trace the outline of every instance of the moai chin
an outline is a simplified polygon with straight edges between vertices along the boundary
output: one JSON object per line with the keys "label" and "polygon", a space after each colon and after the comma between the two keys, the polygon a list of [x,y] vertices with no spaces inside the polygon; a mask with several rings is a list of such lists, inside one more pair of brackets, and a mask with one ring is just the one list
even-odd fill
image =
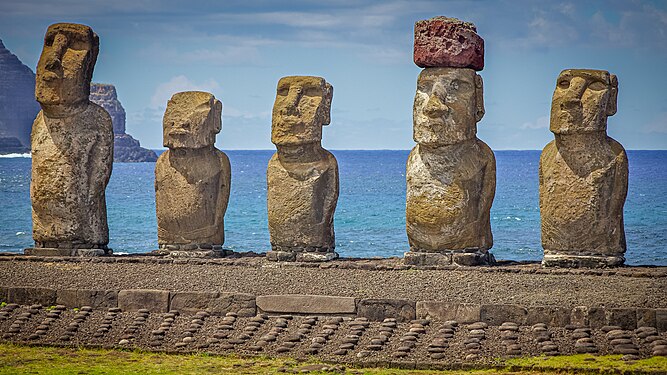
{"label": "moai chin", "polygon": [[407,162],[406,226],[410,249],[404,257],[405,264],[424,265],[452,264],[476,265],[493,263],[493,258],[488,251],[493,243],[490,222],[490,210],[495,192],[495,157],[490,148],[476,137],[476,126],[484,114],[482,78],[474,71],[483,68],[483,41],[475,32],[474,25],[450,18],[438,17],[429,20],[417,22],[415,26],[415,62],[422,66],[428,66],[419,75],[413,110],[413,137],[417,145],[412,149]]}
{"label": "moai chin", "polygon": [[623,265],[626,245],[623,221],[623,209],[628,187],[628,162],[625,150],[618,142],[606,135],[607,117],[615,114],[617,109],[618,82],[616,76],[601,70],[568,69],[561,72],[558,78],[552,101],[550,127],[555,136],[555,140],[546,145],[541,154],[539,172],[539,185],[542,245],[544,249],[543,265],[565,267],[604,267]]}
{"label": "moai chin", "polygon": [[224,217],[230,196],[231,172],[230,163],[226,154],[214,147],[215,137],[221,130],[222,103],[208,92],[191,91],[175,93],[168,102],[163,121],[163,136],[164,146],[170,148],[158,158],[155,169],[156,212],[157,216],[159,252],[176,257],[207,257],[224,255],[222,248],[224,241]]}
{"label": "moai chin", "polygon": [[110,254],[105,194],[105,190],[111,174],[113,157],[113,135],[111,118],[103,108],[89,101],[90,84],[99,48],[99,38],[90,27],[78,24],[59,23],[50,26],[45,34],[43,50],[37,66],[35,95],[42,109],[34,121],[31,136],[32,172],[30,195],[32,204],[33,234],[35,247],[24,250],[26,254],[39,255],[92,256]]}
{"label": "moai chin", "polygon": [[272,251],[268,252],[267,259],[282,261],[328,261],[336,258],[333,219],[339,193],[338,167],[335,157],[321,146],[322,126],[330,124],[330,110],[333,92],[333,87],[321,77],[303,76],[282,77],[278,83],[277,92],[272,115],[272,142],[276,145],[277,151],[269,161],[267,172],[267,187],[268,221]]}

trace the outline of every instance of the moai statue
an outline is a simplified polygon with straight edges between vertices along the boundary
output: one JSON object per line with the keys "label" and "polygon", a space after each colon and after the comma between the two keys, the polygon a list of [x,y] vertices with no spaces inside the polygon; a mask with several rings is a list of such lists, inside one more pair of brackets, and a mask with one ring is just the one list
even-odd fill
{"label": "moai statue", "polygon": [[230,196],[231,168],[227,155],[214,147],[215,138],[221,129],[222,103],[208,92],[191,91],[175,93],[168,102],[163,121],[163,136],[164,146],[170,148],[158,158],[155,169],[156,212],[157,216],[159,252],[178,257],[211,257],[224,255],[222,248],[224,241],[224,217]]}
{"label": "moai statue", "polygon": [[604,267],[623,265],[626,245],[623,221],[623,209],[628,187],[628,162],[624,147],[606,134],[607,117],[615,114],[617,109],[618,80],[616,76],[601,70],[568,69],[560,72],[552,100],[550,129],[556,137],[542,151],[539,170],[539,184],[542,244],[544,251],[543,265],[565,267]]}
{"label": "moai statue", "polygon": [[26,254],[39,255],[94,256],[112,253],[107,247],[109,240],[106,209],[105,190],[111,174],[113,158],[113,135],[111,118],[103,108],[89,101],[90,84],[99,48],[99,38],[90,27],[78,24],[60,23],[49,26],[45,36],[43,50],[37,66],[35,96],[42,109],[34,121],[31,136],[32,174],[30,194],[32,203],[33,237],[36,246],[25,250]]}
{"label": "moai statue", "polygon": [[268,221],[272,251],[268,252],[267,259],[277,261],[328,261],[338,257],[335,248],[333,220],[339,192],[338,165],[335,157],[321,146],[322,126],[330,124],[330,110],[333,92],[333,87],[322,78],[309,76],[289,76],[279,80],[272,116],[272,142],[277,146],[277,151],[269,161],[267,172],[268,198]]}
{"label": "moai statue", "polygon": [[410,249],[405,255],[404,263],[416,265],[444,265],[453,263],[463,265],[477,265],[493,263],[493,258],[488,251],[492,246],[492,236],[490,224],[490,210],[495,192],[495,157],[490,148],[476,137],[476,125],[484,115],[482,78],[474,71],[483,69],[483,40],[477,35],[474,25],[451,18],[437,17],[429,20],[416,22],[414,60],[417,65],[425,68],[419,75],[413,110],[413,137],[417,145],[412,149],[407,162],[406,226]]}

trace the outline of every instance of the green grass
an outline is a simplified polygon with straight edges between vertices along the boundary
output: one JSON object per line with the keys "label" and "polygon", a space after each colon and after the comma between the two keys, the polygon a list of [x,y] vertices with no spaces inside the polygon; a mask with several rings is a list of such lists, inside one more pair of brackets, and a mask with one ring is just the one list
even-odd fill
{"label": "green grass", "polygon": [[[299,373],[303,370],[309,370],[311,374],[329,374],[334,373],[387,375],[428,374],[461,375],[465,374],[482,375],[512,374],[601,373],[609,373],[609,371],[628,373],[667,373],[667,357],[657,357],[631,362],[623,362],[619,356],[605,356],[595,357],[588,355],[522,358],[507,360],[505,368],[470,371],[424,371],[375,368],[368,369],[354,368],[337,365],[320,364],[316,362],[300,362],[283,358],[274,359],[263,357],[244,358],[231,355],[226,356],[165,354],[132,351],[22,346],[7,344],[0,344],[0,374],[188,374],[272,374],[290,372]],[[327,366],[329,370],[321,371]]]}

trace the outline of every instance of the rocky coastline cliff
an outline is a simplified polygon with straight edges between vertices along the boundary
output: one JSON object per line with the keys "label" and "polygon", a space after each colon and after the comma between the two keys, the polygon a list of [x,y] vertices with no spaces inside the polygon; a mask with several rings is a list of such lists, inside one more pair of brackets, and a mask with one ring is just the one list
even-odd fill
{"label": "rocky coastline cliff", "polygon": [[140,147],[140,142],[127,133],[125,128],[126,118],[126,113],[118,99],[116,90],[114,86],[110,84],[92,83],[90,93],[90,100],[104,108],[110,115],[112,120],[114,135],[114,162],[155,162],[157,159],[157,155],[154,151]]}
{"label": "rocky coastline cliff", "polygon": [[0,154],[23,153],[30,153],[30,134],[33,122],[40,108],[35,99],[34,91],[35,87],[35,75],[31,69],[25,65],[13,54],[8,50],[0,39]]}

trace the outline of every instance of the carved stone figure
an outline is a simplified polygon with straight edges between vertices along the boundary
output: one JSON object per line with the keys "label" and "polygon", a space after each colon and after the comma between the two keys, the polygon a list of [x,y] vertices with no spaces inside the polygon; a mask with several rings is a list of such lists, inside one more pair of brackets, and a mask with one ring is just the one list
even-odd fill
{"label": "carved stone figure", "polygon": [[[407,164],[406,226],[410,249],[405,255],[404,261],[408,264],[425,265],[447,264],[474,265],[491,263],[494,259],[488,252],[493,243],[490,222],[490,210],[495,192],[495,157],[490,148],[476,137],[476,125],[484,115],[482,78],[472,69],[459,66],[481,66],[479,51],[454,57],[448,55],[474,44],[483,46],[483,41],[474,32],[474,25],[449,18],[437,17],[430,20],[418,22],[415,27],[415,61],[418,61],[417,52],[429,53],[418,48],[417,42],[424,44],[435,43],[424,39],[424,34],[418,30],[432,30],[427,35],[432,37],[439,36],[438,31],[444,33],[448,44],[437,51],[438,56],[430,60],[441,67],[426,68],[419,75],[413,110],[413,137],[417,144],[410,153]],[[419,55],[419,59],[428,61],[428,56]],[[443,41],[435,38],[436,45]]]}
{"label": "carved stone figure", "polygon": [[214,147],[215,137],[221,130],[222,103],[211,94],[204,92],[193,91],[176,93],[168,102],[163,121],[163,134],[164,146],[170,148],[158,158],[155,169],[156,208],[160,251],[173,256],[191,256],[195,257],[224,255],[222,248],[224,241],[224,217],[230,196],[231,168],[227,155]]}
{"label": "carved stone figure", "polygon": [[301,76],[283,77],[278,83],[277,94],[272,113],[272,142],[277,146],[277,151],[269,162],[267,172],[268,198],[268,221],[272,250],[267,255],[268,260],[293,261],[325,261],[337,258],[335,247],[333,221],[339,191],[338,168],[336,158],[321,146],[322,126],[330,124],[330,109],[333,92],[332,86],[321,77]]}
{"label": "carved stone figure", "polygon": [[539,180],[542,244],[544,251],[543,266],[578,267],[602,267],[623,265],[626,246],[623,219],[623,209],[628,187],[628,162],[624,147],[606,134],[607,117],[616,114],[618,86],[617,77],[606,71],[569,69],[561,72],[558,78],[552,101],[550,127],[556,139],[545,146],[540,157]]}
{"label": "carved stone figure", "polygon": [[32,169],[31,190],[34,248],[26,249],[26,254],[43,255],[102,255],[111,251],[106,247],[109,241],[106,211],[105,190],[111,174],[113,157],[113,135],[111,118],[105,110],[89,101],[90,84],[99,48],[99,38],[87,25],[60,23],[49,26],[44,41],[44,47],[37,66],[35,95],[42,108],[34,122],[31,135]]}

